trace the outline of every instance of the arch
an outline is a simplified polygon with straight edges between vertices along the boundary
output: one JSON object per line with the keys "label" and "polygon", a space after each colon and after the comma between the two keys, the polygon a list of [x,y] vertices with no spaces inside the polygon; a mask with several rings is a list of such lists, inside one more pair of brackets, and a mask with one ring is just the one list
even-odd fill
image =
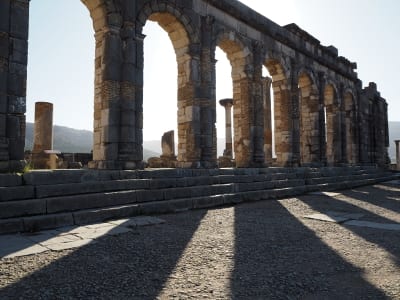
{"label": "arch", "polygon": [[[263,65],[266,67],[272,78],[272,85],[274,100],[274,111],[275,133],[275,142],[276,164],[279,166],[286,166],[289,162],[291,158],[291,121],[290,106],[291,100],[288,79],[290,76],[289,72],[284,63],[283,58],[279,57],[278,58],[268,55]],[[270,142],[272,145],[272,134],[268,132],[268,124],[266,124],[264,132],[265,144],[264,148],[268,148]]]}
{"label": "arch", "polygon": [[[195,123],[200,122],[199,118],[199,108],[196,106],[194,94],[195,79],[191,69],[195,67],[199,68],[199,59],[193,52],[192,54],[190,45],[197,40],[195,32],[187,17],[179,10],[170,4],[162,3],[159,1],[153,1],[146,4],[142,7],[138,16],[138,28],[141,34],[144,25],[148,20],[153,21],[158,23],[160,27],[166,31],[172,43],[176,56],[178,75],[177,81],[178,89],[177,93],[178,121],[178,161],[180,166],[190,166],[200,160],[200,151],[199,142],[196,136],[200,133],[195,130],[196,126]],[[143,100],[142,88],[143,82],[139,82],[139,90],[141,94],[136,101],[142,111]],[[140,124],[139,129],[141,132],[143,124]],[[142,66],[140,72],[143,72],[143,64],[139,64]]]}
{"label": "arch", "polygon": [[249,82],[252,71],[248,67],[252,65],[252,54],[244,41],[233,31],[222,31],[217,36],[214,42],[213,49],[214,54],[217,46],[221,48],[225,52],[232,67],[231,78],[232,76],[233,94],[233,108],[234,148],[236,165],[239,167],[247,167],[251,159],[251,152],[250,121],[251,108],[249,88]]}
{"label": "arch", "polygon": [[300,164],[305,165],[317,164],[320,162],[321,150],[320,138],[321,134],[320,127],[320,109],[319,92],[312,71],[300,70],[298,77],[298,82],[300,105],[299,104],[300,112]]}
{"label": "arch", "polygon": [[356,106],[354,94],[351,90],[346,90],[343,97],[344,101],[345,128],[346,157],[349,164],[357,164],[357,159],[356,126]]}
{"label": "arch", "polygon": [[328,81],[325,86],[324,93],[324,99],[325,121],[326,153],[326,157],[328,165],[334,165],[341,162],[342,143],[341,134],[341,125],[340,106],[340,102],[338,98],[338,94],[336,86],[332,82]]}
{"label": "arch", "polygon": [[[177,41],[176,37],[180,34],[178,32],[174,35],[174,29],[178,29],[178,31],[182,31],[180,33],[184,33],[188,39],[188,44],[191,43],[195,44],[199,42],[199,36],[196,31],[191,22],[189,17],[180,9],[174,6],[168,1],[157,1],[153,0],[153,1],[148,2],[141,8],[137,17],[137,26],[139,31],[142,32],[142,29],[148,20],[156,21],[170,35],[171,40],[173,43]],[[174,48],[180,48],[175,43]]]}

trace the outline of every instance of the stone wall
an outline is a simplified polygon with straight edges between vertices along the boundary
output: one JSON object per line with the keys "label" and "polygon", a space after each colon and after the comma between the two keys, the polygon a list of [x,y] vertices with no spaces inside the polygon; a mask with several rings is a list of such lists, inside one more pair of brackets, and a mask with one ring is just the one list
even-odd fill
{"label": "stone wall", "polygon": [[[82,0],[90,12],[95,32],[96,45],[95,60],[94,139],[92,168],[109,169],[133,169],[142,167],[143,151],[143,96],[143,48],[146,38],[143,34],[143,27],[149,20],[157,22],[168,34],[175,50],[178,72],[178,154],[178,167],[217,167],[216,139],[216,114],[215,51],[218,46],[225,52],[232,66],[233,98],[233,130],[236,167],[261,167],[272,163],[265,153],[265,145],[270,145],[267,122],[273,117],[275,122],[275,145],[276,159],[275,166],[366,164],[386,165],[387,149],[387,105],[373,85],[363,89],[355,71],[356,64],[339,55],[334,46],[323,46],[317,39],[294,24],[282,27],[235,0],[190,0],[182,1],[160,0]],[[26,75],[29,0],[1,0],[0,5],[0,170],[15,168],[23,158]],[[265,84],[262,74],[263,65],[271,74],[275,116],[266,116],[271,110],[265,108]]]}

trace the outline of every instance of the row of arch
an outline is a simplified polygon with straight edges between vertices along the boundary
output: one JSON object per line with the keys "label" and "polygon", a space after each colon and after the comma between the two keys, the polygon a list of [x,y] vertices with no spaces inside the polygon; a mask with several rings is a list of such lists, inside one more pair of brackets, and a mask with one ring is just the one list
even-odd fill
{"label": "row of arch", "polygon": [[[178,136],[178,159],[180,167],[215,167],[217,163],[216,138],[216,66],[215,53],[217,46],[225,52],[232,67],[234,143],[236,167],[263,166],[270,161],[271,127],[271,109],[267,109],[262,68],[266,67],[272,78],[272,86],[274,97],[274,110],[276,166],[353,164],[372,159],[363,157],[364,149],[374,154],[384,148],[381,140],[368,138],[361,142],[360,136],[366,129],[356,125],[374,117],[375,109],[364,108],[360,95],[364,92],[350,62],[336,57],[326,61],[315,53],[325,50],[319,45],[307,45],[315,48],[313,52],[304,49],[307,41],[300,40],[298,45],[285,29],[267,22],[265,26],[277,26],[269,30],[289,35],[288,42],[258,30],[259,26],[252,26],[227,14],[221,14],[210,0],[196,1],[148,0],[128,1],[101,0],[81,0],[90,11],[95,33],[95,85],[94,108],[94,139],[92,168],[119,169],[131,169],[141,167],[143,159],[143,48],[145,37],[142,30],[148,20],[157,22],[167,33],[175,50],[178,74],[177,78]],[[19,149],[18,153],[23,153],[23,142],[17,141],[14,146],[8,148],[9,158],[17,160],[21,155],[11,154],[12,149]],[[21,90],[8,95],[24,98],[26,73],[19,77]],[[25,34],[9,32],[10,39],[27,40],[27,25]],[[368,130],[378,138],[384,130],[383,125]],[[29,25],[28,12],[17,21]],[[8,61],[11,66],[15,56],[9,55]],[[28,53],[28,48],[18,49],[20,53]],[[27,47],[27,43],[18,43],[22,48]],[[7,144],[13,144],[10,137]],[[10,116],[15,112],[7,112]]]}
{"label": "row of arch", "polygon": [[[213,109],[215,110],[215,65],[214,54],[217,46],[226,53],[232,67],[233,94],[234,104],[234,134],[236,158],[240,161],[248,161],[249,153],[244,144],[254,141],[241,142],[251,130],[251,123],[247,114],[251,114],[255,107],[250,107],[245,98],[249,96],[247,88],[255,82],[261,82],[262,73],[252,69],[266,67],[271,75],[274,94],[275,128],[275,140],[277,160],[277,165],[287,165],[297,160],[300,165],[316,164],[357,163],[355,116],[356,105],[353,92],[347,91],[343,96],[344,102],[339,97],[338,89],[334,83],[327,83],[322,95],[312,71],[306,71],[302,70],[297,72],[291,70],[290,58],[282,58],[282,54],[275,55],[265,54],[266,58],[261,65],[255,66],[255,52],[254,41],[249,47],[236,32],[222,28],[215,35],[210,44],[211,69],[209,73],[213,92],[211,96]],[[191,81],[190,76],[193,59],[190,52],[191,44],[197,38],[190,38],[191,35],[197,36],[191,28],[187,29],[174,14],[157,12],[145,16],[141,15],[138,19],[156,21],[168,33],[175,50],[178,66],[178,104],[179,110],[184,109],[187,84]],[[298,158],[294,157],[295,127],[291,121],[296,118],[293,108],[293,95],[298,92],[299,123],[298,127],[299,141]],[[182,119],[178,119],[179,145],[178,154],[185,153],[185,143],[180,142],[185,139],[184,113],[177,113]],[[208,158],[212,161],[216,160],[215,146],[214,151]],[[266,120],[262,115],[270,112],[261,112],[257,110],[257,114],[262,116],[257,119]],[[264,153],[264,157],[258,159],[264,162],[270,160]],[[149,6],[142,11],[153,11],[154,7]],[[266,137],[265,133],[253,136],[254,138]],[[297,85],[292,85],[295,77],[298,81]],[[177,155],[182,162],[185,158],[181,155]],[[264,121],[263,127],[268,128]],[[214,116],[212,123],[216,121]],[[264,140],[264,143],[272,142]],[[214,21],[205,20],[210,23]],[[212,134],[215,135],[215,128]]]}

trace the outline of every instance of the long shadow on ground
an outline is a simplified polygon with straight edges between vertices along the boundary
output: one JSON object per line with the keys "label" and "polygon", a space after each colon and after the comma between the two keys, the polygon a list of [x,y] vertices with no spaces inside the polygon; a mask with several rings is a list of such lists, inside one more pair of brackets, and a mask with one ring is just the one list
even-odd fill
{"label": "long shadow on ground", "polygon": [[97,240],[95,244],[91,244],[74,251],[15,283],[0,290],[0,299],[136,299],[155,299],[162,289],[166,281],[203,218],[205,211],[197,211],[190,220],[185,219],[183,214],[177,214],[176,218],[182,218],[179,226],[159,226],[155,228],[142,227],[129,233],[118,236],[108,236]]}
{"label": "long shadow on ground", "polygon": [[[383,216],[374,213],[359,206],[354,205],[338,198],[325,196],[304,196],[299,198],[303,202],[310,206],[313,209],[319,212],[323,213],[334,208],[337,210],[354,213],[360,213],[364,215],[363,220],[386,224],[395,224],[397,223]],[[398,231],[394,231],[378,229],[373,229],[362,227],[350,226],[343,224],[346,228],[365,240],[381,247],[391,254],[397,265],[400,266],[400,243],[397,246],[389,245],[385,242],[389,237],[398,238],[399,234]],[[397,202],[390,198],[393,196],[390,192],[376,187],[367,187],[363,189],[364,193],[357,191],[348,190],[341,192],[344,196],[362,201],[366,204],[372,204],[375,206],[379,206],[397,213]]]}
{"label": "long shadow on ground", "polygon": [[387,299],[383,292],[364,280],[362,271],[345,260],[320,240],[311,230],[307,228],[283,206],[277,200],[266,203],[257,203],[236,207],[235,212],[235,265],[231,285],[233,299],[363,299],[359,295],[367,295],[373,299]]}

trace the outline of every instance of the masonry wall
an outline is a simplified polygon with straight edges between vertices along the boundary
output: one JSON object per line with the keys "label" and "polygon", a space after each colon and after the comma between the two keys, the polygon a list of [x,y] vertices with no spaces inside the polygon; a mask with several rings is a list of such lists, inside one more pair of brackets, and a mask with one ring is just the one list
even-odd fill
{"label": "masonry wall", "polygon": [[[143,34],[143,28],[147,21],[157,22],[168,34],[175,50],[178,73],[178,142],[178,167],[217,167],[216,139],[216,112],[215,51],[218,46],[225,52],[232,66],[234,143],[236,167],[290,166],[313,165],[379,164],[384,167],[387,154],[387,105],[373,84],[363,90],[355,70],[357,65],[338,55],[338,50],[332,46],[323,46],[317,39],[294,24],[281,27],[237,1],[229,0],[199,0],[183,1],[161,0],[81,0],[90,12],[95,32],[95,65],[94,132],[93,161],[88,165],[92,168],[107,169],[133,169],[142,167],[143,151],[143,91],[143,48],[146,38]],[[17,169],[23,159],[26,92],[26,78],[29,0],[1,0],[0,5],[0,170]],[[264,106],[265,91],[262,67],[267,68],[272,77],[272,86],[274,97],[274,117]],[[275,144],[276,160],[266,159],[265,148],[269,121],[273,116],[275,125]]]}
{"label": "masonry wall", "polygon": [[18,169],[23,166],[25,138],[26,87],[27,69],[27,53],[29,5],[29,1],[4,0],[0,2],[0,170],[9,170]]}

